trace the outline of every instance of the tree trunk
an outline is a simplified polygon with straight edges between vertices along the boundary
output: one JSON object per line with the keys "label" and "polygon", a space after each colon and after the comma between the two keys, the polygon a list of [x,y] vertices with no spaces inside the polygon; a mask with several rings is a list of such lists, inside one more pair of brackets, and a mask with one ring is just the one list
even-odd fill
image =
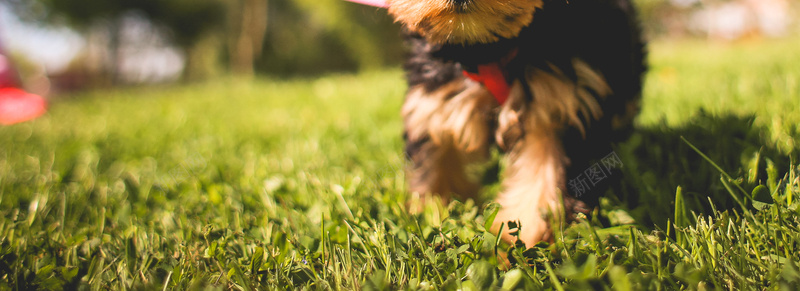
{"label": "tree trunk", "polygon": [[230,64],[231,70],[234,74],[245,75],[250,76],[254,74],[254,63],[260,55],[263,47],[263,42],[267,27],[267,22],[268,0],[235,0],[232,4],[229,14],[230,28],[231,36],[228,41],[229,45]]}
{"label": "tree trunk", "polygon": [[117,86],[123,83],[122,63],[124,58],[123,49],[122,31],[124,27],[123,18],[122,16],[113,16],[108,20],[109,48],[109,58],[107,66],[107,72],[110,73],[110,81],[112,86]]}

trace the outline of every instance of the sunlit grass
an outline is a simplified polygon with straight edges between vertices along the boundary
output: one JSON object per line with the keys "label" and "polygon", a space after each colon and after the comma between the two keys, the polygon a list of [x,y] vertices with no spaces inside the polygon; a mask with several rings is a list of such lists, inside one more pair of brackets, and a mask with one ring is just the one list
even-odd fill
{"label": "sunlit grass", "polygon": [[506,246],[484,228],[493,209],[472,201],[451,204],[429,203],[423,215],[407,215],[399,109],[405,87],[399,70],[291,81],[222,79],[193,85],[123,89],[56,97],[47,115],[33,122],[0,128],[0,289],[185,289],[210,287],[252,289],[312,288],[317,289],[577,289],[606,288],[627,289],[778,288],[797,289],[800,279],[800,236],[797,203],[800,186],[797,161],[800,117],[800,54],[795,40],[724,44],[693,42],[653,44],[643,110],[636,135],[616,149],[625,162],[623,184],[609,192],[592,220],[578,221],[558,234],[555,243],[528,250]]}
{"label": "sunlit grass", "polygon": [[781,40],[746,41],[735,43],[705,42],[701,41],[673,43],[659,42],[651,46],[652,56],[650,76],[647,81],[643,111],[639,119],[640,124],[646,126],[657,124],[663,120],[670,126],[685,124],[700,108],[715,115],[733,114],[741,116],[754,114],[756,123],[769,131],[767,139],[783,150],[790,151],[798,147],[791,134],[798,132],[800,120],[800,71],[800,50],[793,49],[800,46],[800,40]]}

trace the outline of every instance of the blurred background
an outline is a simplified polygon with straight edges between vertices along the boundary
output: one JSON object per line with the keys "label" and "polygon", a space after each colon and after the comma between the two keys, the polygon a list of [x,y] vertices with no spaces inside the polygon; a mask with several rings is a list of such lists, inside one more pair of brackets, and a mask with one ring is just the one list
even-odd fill
{"label": "blurred background", "polygon": [[[394,24],[384,10],[336,0],[0,0],[0,48],[16,69],[21,84],[28,91],[42,95],[106,87],[199,81],[224,75],[243,77],[262,75],[278,78],[311,77],[333,72],[366,70],[398,65],[402,60],[404,48],[399,33],[399,25]],[[649,39],[654,40],[694,38],[717,42],[757,41],[761,39],[798,36],[798,3],[794,0],[636,0]]]}

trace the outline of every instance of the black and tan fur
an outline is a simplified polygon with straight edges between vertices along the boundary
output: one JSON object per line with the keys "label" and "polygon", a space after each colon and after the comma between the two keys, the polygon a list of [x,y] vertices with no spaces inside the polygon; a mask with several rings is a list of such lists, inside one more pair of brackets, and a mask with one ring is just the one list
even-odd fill
{"label": "black and tan fur", "polygon": [[[574,197],[567,192],[566,182],[611,151],[611,143],[625,137],[638,110],[644,70],[644,46],[633,8],[629,0],[389,0],[389,12],[406,27],[411,53],[406,65],[409,88],[403,110],[407,154],[413,164],[408,173],[410,190],[422,194],[434,193],[450,199],[451,195],[464,198],[473,197],[481,187],[464,172],[467,165],[486,160],[492,147],[497,146],[507,154],[501,192],[496,200],[502,207],[495,221],[495,231],[502,222],[521,221],[520,237],[528,246],[549,238],[551,221],[545,217],[561,218],[576,210],[585,210],[582,200],[590,202],[594,197]],[[483,85],[464,76],[463,71],[474,71],[476,66],[497,61],[510,55],[514,58],[504,67],[511,93],[501,106]],[[505,230],[504,237],[511,239]]]}

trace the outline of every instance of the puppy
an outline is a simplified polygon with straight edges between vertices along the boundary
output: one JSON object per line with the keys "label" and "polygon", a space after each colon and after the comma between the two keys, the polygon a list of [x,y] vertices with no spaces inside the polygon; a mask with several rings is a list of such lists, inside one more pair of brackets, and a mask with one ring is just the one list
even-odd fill
{"label": "puppy", "polygon": [[632,120],[638,112],[645,64],[645,51],[634,9],[630,0],[387,0],[389,13],[404,26],[411,52],[405,67],[409,88],[402,110],[407,155],[412,164],[407,173],[410,190],[423,195],[435,194],[445,198],[473,198],[481,187],[465,170],[468,165],[488,160],[491,147],[497,146],[505,155],[502,189],[496,200],[501,206],[492,230],[498,232],[502,223],[514,222],[500,234],[510,242],[516,236],[528,246],[552,239],[551,224],[568,219],[576,212],[586,212],[611,180],[606,177],[618,177],[621,164],[611,147],[612,143],[625,137],[632,127]]}

